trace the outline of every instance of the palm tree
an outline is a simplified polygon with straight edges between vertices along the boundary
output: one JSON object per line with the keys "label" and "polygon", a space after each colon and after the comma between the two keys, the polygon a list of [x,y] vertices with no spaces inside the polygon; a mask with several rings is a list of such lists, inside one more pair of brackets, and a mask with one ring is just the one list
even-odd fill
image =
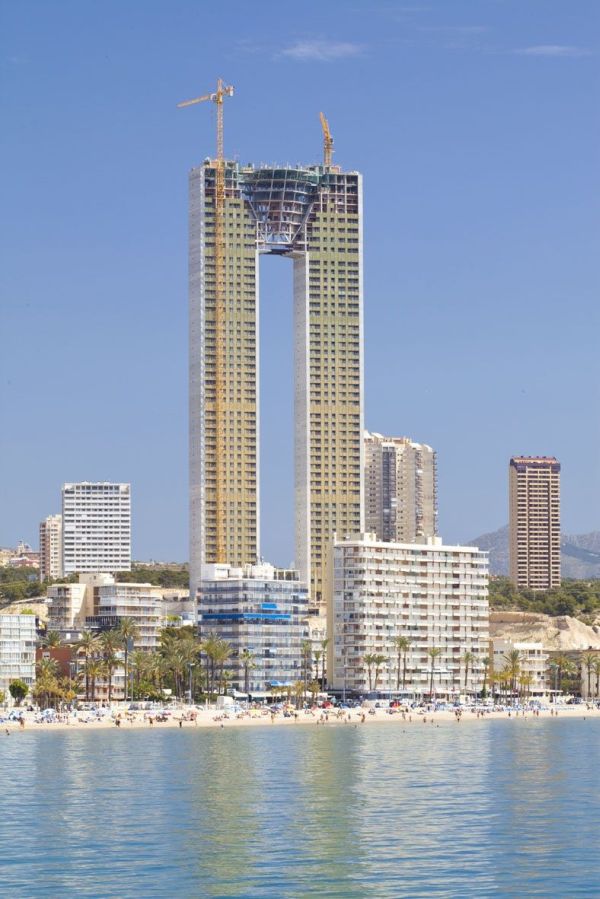
{"label": "palm tree", "polygon": [[329,638],[322,639],[320,644],[322,652],[322,659],[321,682],[321,691],[324,692],[325,690],[326,670],[327,648],[330,641]]}
{"label": "palm tree", "polygon": [[314,679],[309,683],[308,688],[312,698],[313,702],[315,702],[320,689],[320,685],[318,680]]}
{"label": "palm tree", "polygon": [[302,661],[303,681],[306,692],[308,683],[308,682],[312,674],[312,640],[306,639],[301,642],[301,653]]}
{"label": "palm tree", "polygon": [[373,658],[373,663],[375,670],[374,685],[374,689],[377,690],[381,668],[383,664],[387,661],[387,656],[380,654],[375,654]]}
{"label": "palm tree", "polygon": [[466,650],[462,657],[462,661],[465,667],[464,686],[465,695],[467,692],[469,671],[476,659],[475,653]]}
{"label": "palm tree", "polygon": [[129,650],[138,632],[136,621],[131,617],[122,617],[119,623],[118,630],[120,642],[124,649],[124,672],[125,676],[124,693],[125,700],[127,702],[129,682],[128,680],[129,674],[128,662],[129,658]]}
{"label": "palm tree", "polygon": [[556,665],[557,673],[557,689],[560,693],[562,686],[562,680],[563,674],[568,674],[572,673],[573,667],[573,661],[565,654],[561,653],[554,656],[554,664]]}
{"label": "palm tree", "polygon": [[305,686],[302,680],[295,682],[292,687],[295,698],[295,704],[297,709],[301,708],[303,701],[305,697]]}
{"label": "palm tree", "polygon": [[248,696],[249,692],[249,681],[250,671],[256,667],[255,658],[255,654],[245,648],[241,653],[240,658],[242,665],[244,677],[244,691]]}
{"label": "palm tree", "polygon": [[373,686],[372,678],[375,655],[376,654],[370,653],[364,655],[363,660],[365,666],[366,666],[369,685],[369,692],[372,692]]}
{"label": "palm tree", "polygon": [[112,687],[113,673],[118,663],[116,652],[121,643],[119,634],[115,628],[107,631],[102,632],[99,638],[99,642],[106,671],[108,684],[108,698],[109,706],[112,701]]}
{"label": "palm tree", "polygon": [[512,649],[503,656],[506,663],[506,670],[510,676],[510,684],[513,695],[517,693],[517,683],[519,675],[521,671],[521,652],[516,649]]}
{"label": "palm tree", "polygon": [[91,701],[95,703],[96,684],[97,680],[105,675],[106,669],[104,661],[97,657],[91,657],[86,664],[86,678],[88,678],[91,683]]}
{"label": "palm tree", "polygon": [[522,698],[528,698],[529,692],[534,680],[532,672],[522,672],[519,677],[519,684],[520,690],[522,694]]}
{"label": "palm tree", "polygon": [[90,631],[84,631],[76,645],[76,651],[83,650],[84,654],[85,688],[85,700],[89,702],[89,683],[88,664],[91,658],[98,646],[98,637]]}
{"label": "palm tree", "polygon": [[393,639],[393,644],[397,652],[397,683],[396,688],[398,693],[400,689],[401,671],[401,662],[402,664],[402,689],[405,690],[406,685],[407,663],[407,656],[411,643],[410,639],[405,636],[398,636]]}
{"label": "palm tree", "polygon": [[596,656],[593,663],[592,668],[595,675],[595,698],[598,699],[600,695],[600,657]]}
{"label": "palm tree", "polygon": [[487,694],[487,688],[488,674],[490,663],[490,658],[486,656],[482,660],[484,675],[481,693],[482,698],[485,698]]}
{"label": "palm tree", "polygon": [[586,698],[590,700],[592,691],[591,686],[591,677],[594,664],[597,657],[593,652],[585,652],[581,658],[581,671],[583,677],[583,669],[587,668],[587,693]]}
{"label": "palm tree", "polygon": [[59,632],[54,630],[47,631],[47,632],[42,641],[42,646],[46,648],[57,648],[61,646],[62,642],[61,637]]}
{"label": "palm tree", "polygon": [[436,647],[432,647],[427,650],[427,654],[431,660],[430,677],[430,689],[429,691],[430,697],[433,697],[433,686],[435,667],[435,661],[442,653],[441,648]]}

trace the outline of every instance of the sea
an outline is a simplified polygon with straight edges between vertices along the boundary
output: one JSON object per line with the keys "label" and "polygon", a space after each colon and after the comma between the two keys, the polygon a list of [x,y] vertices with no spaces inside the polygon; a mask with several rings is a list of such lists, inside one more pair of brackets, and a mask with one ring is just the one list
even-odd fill
{"label": "sea", "polygon": [[508,720],[429,724],[308,725],[136,730],[61,731],[37,730],[0,735],[0,896],[7,897],[368,897],[556,897],[600,896],[600,719]]}

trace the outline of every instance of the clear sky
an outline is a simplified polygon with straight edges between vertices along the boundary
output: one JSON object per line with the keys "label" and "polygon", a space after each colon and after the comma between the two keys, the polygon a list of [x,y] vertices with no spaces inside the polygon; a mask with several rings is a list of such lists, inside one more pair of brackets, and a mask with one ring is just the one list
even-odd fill
{"label": "clear sky", "polygon": [[[321,155],[320,109],[329,117],[339,165],[364,173],[365,239],[366,427],[427,442],[438,450],[441,534],[449,541],[467,540],[507,522],[507,462],[512,454],[555,454],[562,463],[562,529],[572,533],[600,529],[599,98],[600,4],[595,0],[336,0],[275,3],[124,0],[2,3],[0,58],[2,91],[2,258],[0,331],[0,545],[14,545],[20,537],[37,545],[38,521],[59,509],[61,484],[68,480],[132,481],[135,557],[187,560],[187,171],[214,151],[214,111],[210,105],[177,111],[176,102],[211,90],[219,74],[236,87],[225,109],[225,152],[243,162],[316,163]],[[263,555],[285,564],[293,558],[292,471],[291,265],[268,257],[261,265]]]}

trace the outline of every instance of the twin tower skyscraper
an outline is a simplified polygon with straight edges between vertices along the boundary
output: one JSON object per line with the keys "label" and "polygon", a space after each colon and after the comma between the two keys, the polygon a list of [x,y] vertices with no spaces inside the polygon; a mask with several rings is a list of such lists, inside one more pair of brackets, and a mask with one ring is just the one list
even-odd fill
{"label": "twin tower skyscraper", "polygon": [[192,596],[196,595],[204,564],[224,562],[235,566],[254,563],[260,557],[259,402],[259,352],[269,352],[259,341],[259,257],[266,254],[288,256],[293,266],[294,389],[295,564],[309,588],[312,608],[323,608],[327,558],[333,535],[364,531],[363,490],[363,296],[362,177],[356,172],[344,172],[336,165],[254,168],[225,160],[219,187],[215,160],[208,160],[190,172],[189,275],[190,317],[190,573]]}

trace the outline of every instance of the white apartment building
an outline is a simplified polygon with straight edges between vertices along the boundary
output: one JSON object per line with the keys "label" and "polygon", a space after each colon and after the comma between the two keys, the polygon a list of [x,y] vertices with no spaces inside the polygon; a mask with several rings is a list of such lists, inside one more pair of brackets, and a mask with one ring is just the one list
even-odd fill
{"label": "white apartment building", "polygon": [[[516,650],[519,654],[519,672],[516,678],[516,691],[525,698],[540,698],[545,696],[552,685],[548,680],[548,655],[541,642],[515,642],[508,640],[497,639],[493,641],[492,666],[493,675],[496,676],[509,667],[510,653]],[[509,689],[508,684],[502,689],[497,681],[493,691],[498,694],[503,689]]]}
{"label": "white apartment building", "polygon": [[101,585],[114,584],[114,578],[108,574],[80,574],[78,583],[55,584],[48,586],[46,593],[48,608],[48,629],[58,631],[64,635],[68,632],[84,631],[86,625],[86,618],[94,614],[94,604],[98,597],[98,589]]}
{"label": "white apartment building", "polygon": [[[372,689],[388,694],[425,696],[431,692],[436,696],[456,697],[464,692],[472,693],[481,690],[484,676],[483,659],[487,656],[489,639],[488,574],[488,555],[474,547],[442,545],[440,538],[428,538],[421,543],[403,544],[379,541],[374,533],[365,533],[334,541],[328,613],[328,633],[331,638],[328,648],[328,683],[336,690],[363,695]],[[383,656],[377,684],[368,656]],[[405,659],[393,643],[399,636],[410,640]],[[428,653],[432,649],[440,651],[433,659]],[[467,665],[464,660],[466,652],[472,654]],[[406,679],[403,687],[405,663]]]}
{"label": "white apartment building", "polygon": [[152,650],[158,648],[160,631],[166,624],[167,603],[163,599],[163,590],[146,583],[118,583],[111,574],[80,574],[79,583],[50,585],[46,591],[49,610],[48,630],[58,630],[66,641],[76,640],[81,632],[88,629],[101,630],[118,627],[122,618],[131,618],[135,621],[137,632],[132,647],[137,650]]}
{"label": "white apartment building", "polygon": [[83,482],[64,484],[62,492],[63,553],[63,574],[68,575],[77,572],[104,572],[111,573],[131,570],[131,489],[129,484],[101,482],[96,483]]}
{"label": "white apartment building", "polygon": [[117,627],[123,618],[131,618],[135,623],[137,632],[133,640],[133,649],[145,651],[157,650],[160,642],[160,631],[166,624],[162,591],[146,583],[117,583],[112,579],[112,583],[101,584],[94,588],[94,613],[86,619],[86,628],[97,628],[101,630]]}
{"label": "white apartment building", "polygon": [[0,691],[4,692],[5,699],[9,699],[9,685],[11,681],[21,679],[31,688],[35,683],[36,620],[34,615],[0,615]]}
{"label": "white apartment building", "polygon": [[411,543],[422,537],[436,536],[437,532],[437,478],[436,453],[429,445],[417,443],[406,437],[385,437],[377,433],[364,432],[365,463],[365,526],[368,532],[376,533],[379,540],[402,543]]}

